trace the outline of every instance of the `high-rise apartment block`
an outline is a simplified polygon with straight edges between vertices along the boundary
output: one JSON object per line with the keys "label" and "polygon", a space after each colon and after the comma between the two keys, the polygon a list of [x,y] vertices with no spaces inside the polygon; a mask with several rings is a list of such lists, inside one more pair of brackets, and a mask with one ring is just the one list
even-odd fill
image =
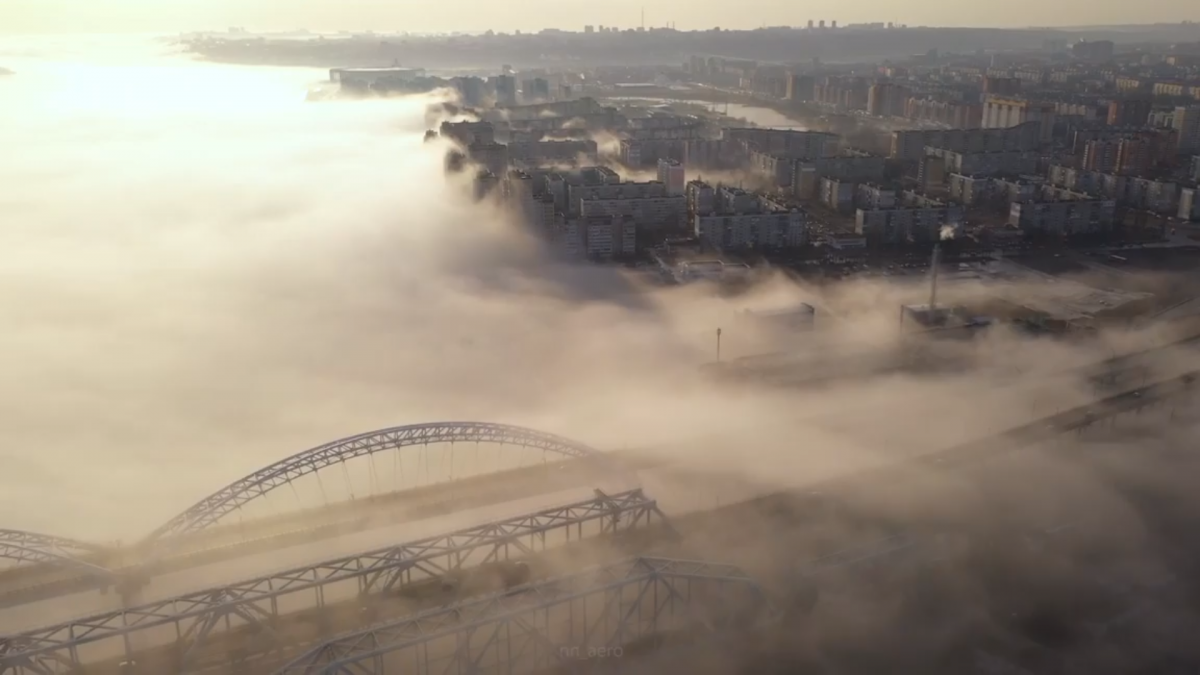
{"label": "high-rise apartment block", "polygon": [[1109,103],[1106,123],[1110,126],[1135,127],[1146,126],[1153,107],[1151,97],[1131,96],[1112,100]]}
{"label": "high-rise apartment block", "polygon": [[1008,128],[1031,122],[1039,122],[1039,141],[1048,143],[1052,138],[1056,116],[1056,109],[1053,103],[1037,102],[1026,99],[993,96],[989,95],[985,100],[983,115],[983,128]]}
{"label": "high-rise apartment block", "polygon": [[506,106],[516,106],[518,102],[517,93],[517,81],[512,75],[504,74],[497,77],[493,80],[497,105]]}
{"label": "high-rise apartment block", "polygon": [[874,83],[868,90],[867,110],[869,114],[879,116],[903,116],[906,111],[906,105],[911,94],[908,88],[892,83]]}
{"label": "high-rise apartment block", "polygon": [[658,160],[658,170],[657,174],[658,180],[666,186],[666,194],[670,196],[684,195],[686,181],[684,166],[679,162],[675,160],[665,159]]}
{"label": "high-rise apartment block", "polygon": [[1172,125],[1177,134],[1177,153],[1189,155],[1200,152],[1200,106],[1180,106],[1175,109]]}

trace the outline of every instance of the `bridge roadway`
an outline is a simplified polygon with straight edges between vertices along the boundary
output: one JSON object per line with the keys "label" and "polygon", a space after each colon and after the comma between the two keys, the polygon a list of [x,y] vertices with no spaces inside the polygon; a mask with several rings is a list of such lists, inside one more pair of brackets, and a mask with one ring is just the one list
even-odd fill
{"label": "bridge roadway", "polygon": [[[147,558],[148,552],[134,548],[114,554],[106,561],[111,569],[131,571],[145,564],[144,572],[157,576],[219,563],[235,558],[287,548],[299,544],[387,526],[400,518],[411,520],[437,517],[460,510],[489,506],[512,499],[514,495],[535,494],[589,485],[593,477],[584,462],[569,460],[519,469],[514,469],[329,505],[324,507],[259,519],[241,524],[216,526],[173,542],[166,556],[158,560]],[[49,598],[96,590],[97,581],[74,570],[39,566],[0,570],[0,608],[35,602]]]}
{"label": "bridge roadway", "polygon": [[[169,556],[142,570],[143,575],[154,577],[225,564],[234,559],[292,548],[301,544],[387,527],[398,519],[425,519],[461,510],[502,503],[514,496],[589,485],[591,479],[584,464],[570,459],[546,465],[497,473],[336,504],[321,508],[234,525],[217,526],[174,542]],[[1033,408],[1050,393],[1086,377],[1105,380],[1107,386],[1146,378],[1155,363],[1186,354],[1180,350],[1200,340],[1200,334],[1185,335],[1164,344],[1111,358],[1100,363],[1066,369],[1033,382],[1023,381],[1010,385],[1018,393],[1008,392],[1011,398],[1031,401]],[[71,570],[41,566],[0,571],[0,608],[39,602],[57,597],[70,596],[68,606],[97,610],[120,604],[120,597],[101,597],[95,591],[98,581]],[[651,450],[612,453],[621,464],[653,483],[665,466],[678,461],[665,453]],[[131,549],[108,561],[111,568],[131,570],[146,562],[139,550]],[[860,409],[854,416],[836,415],[813,421],[826,428],[837,428],[838,419],[858,427],[863,414]],[[139,601],[161,596],[158,588],[175,585],[156,584],[126,601]],[[33,613],[52,621],[58,618],[43,607]],[[1019,415],[1012,420],[997,420],[997,427],[1020,422]]]}
{"label": "bridge roadway", "polygon": [[[804,490],[823,499],[837,499],[883,484],[894,483],[904,468],[957,470],[971,464],[1011,451],[1015,445],[1037,443],[1062,432],[1084,428],[1108,416],[1134,411],[1192,390],[1196,373],[1190,372],[1136,390],[1127,392],[1012,429],[1005,433],[918,457],[899,463],[892,462],[848,476],[840,476],[808,485]],[[446,601],[430,588],[417,593],[417,602],[391,603],[387,608],[365,607],[360,600],[322,614],[326,619],[317,620],[311,611],[297,613],[294,618],[298,626],[296,635],[311,635],[315,625],[321,632],[335,627],[340,630],[359,625],[367,617],[373,622],[383,617],[411,611],[426,600],[434,603]],[[678,510],[672,509],[671,517],[677,524],[689,522],[702,531],[704,521],[715,514],[702,504],[682,505]],[[229,636],[219,637],[213,649],[247,658],[252,655],[246,651],[256,641],[234,631]],[[619,549],[623,553],[640,553],[655,545],[657,537],[652,533],[643,533]],[[532,564],[536,570],[562,569],[563,559],[551,564],[548,560]],[[257,665],[241,670],[223,670],[219,672],[258,672],[265,664],[256,660]],[[548,503],[562,500],[563,494],[546,497]],[[513,503],[513,509],[524,508],[533,502]],[[747,501],[716,512],[745,507]],[[598,553],[591,549],[583,558],[593,559]],[[89,668],[88,673],[118,672]],[[771,495],[758,495],[757,500],[770,499]],[[488,516],[494,516],[496,509],[488,509]],[[284,625],[293,620],[290,614]]]}

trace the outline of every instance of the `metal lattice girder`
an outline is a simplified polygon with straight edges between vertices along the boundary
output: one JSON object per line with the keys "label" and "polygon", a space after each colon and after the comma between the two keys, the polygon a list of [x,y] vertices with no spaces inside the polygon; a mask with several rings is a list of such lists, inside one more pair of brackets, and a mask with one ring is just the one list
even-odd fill
{"label": "metal lattice girder", "polygon": [[104,547],[68,538],[19,530],[5,529],[0,529],[0,546],[13,545],[42,551],[63,557],[79,557],[84,555],[104,552]]}
{"label": "metal lattice girder", "polygon": [[556,534],[569,541],[592,535],[618,533],[666,521],[654,501],[638,489],[612,495],[600,493],[593,499],[468,528],[455,532],[281,572],[219,588],[205,590],[139,606],[96,615],[0,639],[0,650],[7,649],[7,655],[0,657],[0,673],[20,659],[54,656],[78,664],[77,647],[106,640],[122,640],[127,658],[132,658],[129,635],[163,626],[173,626],[181,645],[191,651],[215,627],[217,619],[233,616],[262,625],[262,619],[284,616],[277,605],[283,597],[303,592],[313,592],[312,606],[324,606],[327,588],[348,583],[354,584],[358,595],[381,592],[410,581],[440,576],[458,568],[509,558],[510,551],[518,556],[547,548],[547,535]]}
{"label": "metal lattice girder", "polygon": [[471,673],[480,671],[523,672],[575,662],[591,653],[608,653],[642,637],[685,625],[710,625],[711,618],[767,609],[767,600],[760,587],[737,567],[722,564],[653,558],[637,558],[527,585],[516,589],[417,614],[332,640],[314,649],[278,671],[278,675],[393,672],[415,675],[437,672]]}
{"label": "metal lattice girder", "polygon": [[74,568],[105,579],[111,578],[111,573],[102,567],[83,559],[84,556],[100,554],[104,551],[102,547],[67,538],[19,530],[0,529],[0,558],[12,560],[19,565],[27,563],[44,563]]}
{"label": "metal lattice girder", "polygon": [[107,569],[72,556],[59,554],[41,549],[14,544],[0,543],[0,558],[16,561],[18,565],[26,563],[55,565],[80,571],[107,582],[112,582],[114,578],[113,572]]}
{"label": "metal lattice girder", "polygon": [[198,531],[215,523],[245,504],[303,476],[314,473],[328,466],[387,450],[441,443],[482,443],[531,447],[572,457],[596,459],[611,469],[615,468],[602,454],[584,444],[556,435],[517,426],[477,422],[438,422],[403,426],[369,432],[334,441],[302,452],[270,465],[228,485],[200,501],[162,526],[148,537],[149,541]]}

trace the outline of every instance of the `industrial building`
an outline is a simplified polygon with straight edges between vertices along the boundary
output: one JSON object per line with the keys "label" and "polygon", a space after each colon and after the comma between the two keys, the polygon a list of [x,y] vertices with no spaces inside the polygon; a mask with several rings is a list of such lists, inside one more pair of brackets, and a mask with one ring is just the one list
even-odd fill
{"label": "industrial building", "polygon": [[917,335],[945,339],[972,339],[991,326],[992,322],[989,318],[972,316],[966,308],[958,306],[940,306],[925,304],[912,304],[901,306],[900,321],[901,331],[906,335]]}
{"label": "industrial building", "polygon": [[772,334],[776,336],[784,336],[792,333],[812,330],[816,324],[816,310],[811,304],[802,303],[797,305],[780,309],[766,310],[756,310],[746,309],[739,313],[738,323],[756,332]]}

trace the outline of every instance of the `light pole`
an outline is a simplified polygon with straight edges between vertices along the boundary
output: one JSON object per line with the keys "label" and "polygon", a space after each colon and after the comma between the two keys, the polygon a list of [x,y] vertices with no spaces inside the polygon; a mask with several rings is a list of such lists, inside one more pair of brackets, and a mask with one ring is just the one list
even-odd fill
{"label": "light pole", "polygon": [[722,329],[718,327],[716,330],[716,359],[719,363],[721,359],[721,341]]}

